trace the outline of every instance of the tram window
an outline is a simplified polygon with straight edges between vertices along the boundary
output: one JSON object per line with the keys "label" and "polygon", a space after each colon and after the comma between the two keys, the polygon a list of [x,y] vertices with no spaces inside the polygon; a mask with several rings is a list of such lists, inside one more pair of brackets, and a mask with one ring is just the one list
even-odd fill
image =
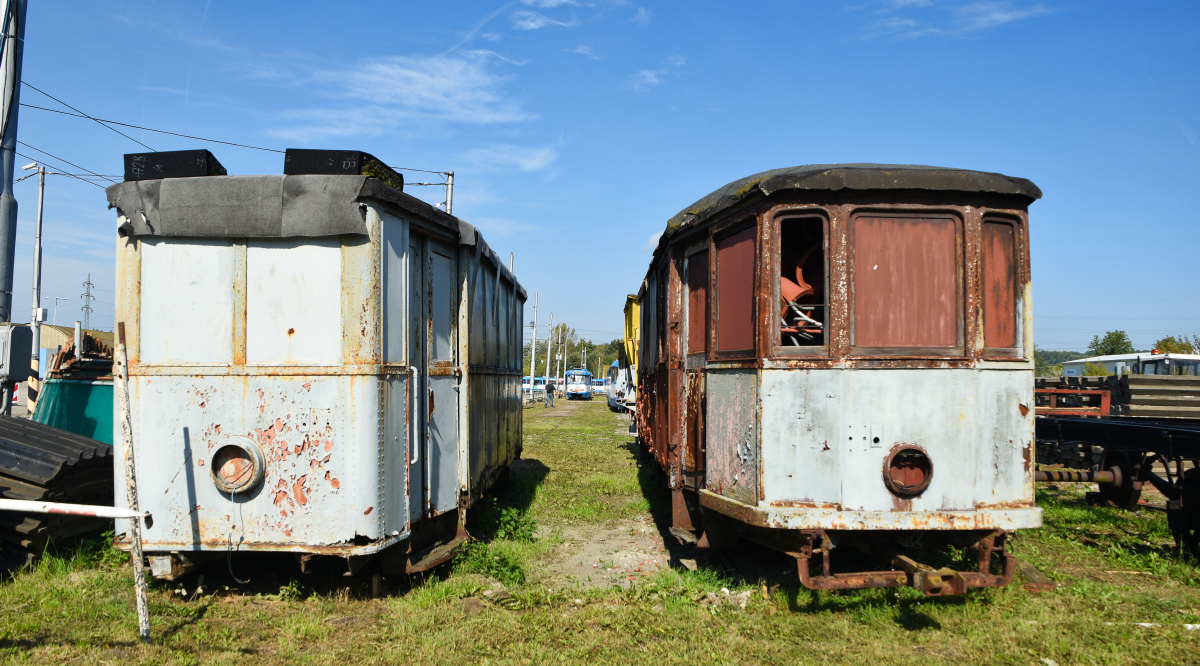
{"label": "tram window", "polygon": [[687,282],[688,290],[688,338],[687,353],[704,352],[708,350],[707,301],[707,291],[709,275],[708,266],[708,250],[688,256]]}
{"label": "tram window", "polygon": [[853,293],[854,312],[853,345],[860,348],[899,349],[954,348],[959,345],[958,325],[960,308],[958,290],[958,222],[948,218],[885,217],[863,215],[853,219]]}
{"label": "tram window", "polygon": [[1012,223],[985,221],[982,226],[983,286],[983,308],[984,346],[986,350],[1001,349],[1011,349],[1017,347],[1016,322],[1016,302],[1017,272],[1015,230]]}
{"label": "tram window", "polygon": [[755,228],[752,226],[717,240],[717,285],[716,304],[717,352],[754,351],[754,284],[755,262]]}
{"label": "tram window", "polygon": [[821,346],[827,344],[826,259],[825,224],[821,217],[781,219],[779,234],[779,321],[780,333],[779,344],[785,348],[792,347]]}

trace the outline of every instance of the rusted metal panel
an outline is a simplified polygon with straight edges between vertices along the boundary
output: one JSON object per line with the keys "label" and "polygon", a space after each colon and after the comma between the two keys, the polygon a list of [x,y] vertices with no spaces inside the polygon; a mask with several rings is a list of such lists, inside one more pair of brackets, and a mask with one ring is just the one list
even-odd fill
{"label": "rusted metal panel", "polygon": [[754,317],[755,239],[755,228],[752,226],[716,241],[717,262],[716,269],[716,342],[718,352],[729,352],[753,350],[755,335]]}
{"label": "rusted metal panel", "polygon": [[853,286],[854,312],[853,343],[857,348],[954,347],[959,345],[960,302],[958,286],[959,266],[959,224],[955,219],[928,217],[891,217],[860,215],[853,219]]}
{"label": "rusted metal panel", "polygon": [[687,261],[687,354],[706,352],[708,347],[708,300],[707,295],[709,276],[708,252],[707,250],[688,256]]}
{"label": "rusted metal panel", "polygon": [[982,260],[983,266],[982,289],[984,348],[1013,348],[1017,347],[1016,313],[1017,264],[1015,230],[1013,223],[990,221],[985,221],[982,226]]}
{"label": "rusted metal panel", "polygon": [[759,455],[757,417],[757,392],[758,376],[756,371],[716,371],[707,373],[706,410],[709,423],[706,424],[706,486],[708,490],[746,504],[757,504],[759,497]]}
{"label": "rusted metal panel", "polygon": [[705,431],[706,422],[705,403],[705,373],[701,371],[689,371],[685,374],[687,379],[686,410],[686,446],[682,463],[685,479],[690,486],[696,487],[703,482],[706,464]]}

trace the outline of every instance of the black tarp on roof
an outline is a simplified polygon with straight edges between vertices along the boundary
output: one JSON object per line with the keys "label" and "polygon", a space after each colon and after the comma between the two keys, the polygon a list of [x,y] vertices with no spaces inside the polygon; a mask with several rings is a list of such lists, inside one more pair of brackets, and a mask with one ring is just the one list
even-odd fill
{"label": "black tarp on roof", "polygon": [[758,195],[765,196],[784,190],[922,190],[1001,194],[1018,196],[1031,202],[1043,196],[1041,190],[1029,180],[996,173],[920,165],[854,164],[828,164],[799,166],[765,171],[730,183],[699,200],[670,219],[663,236],[668,237],[682,227],[701,224],[722,211]]}

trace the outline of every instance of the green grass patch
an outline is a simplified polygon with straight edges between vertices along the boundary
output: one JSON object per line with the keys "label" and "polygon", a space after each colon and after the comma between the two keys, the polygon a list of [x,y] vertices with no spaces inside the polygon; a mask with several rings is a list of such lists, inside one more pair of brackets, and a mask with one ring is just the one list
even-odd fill
{"label": "green grass patch", "polygon": [[[96,539],[46,556],[35,566],[0,583],[0,661],[25,664],[100,663],[205,664],[490,663],[746,664],[977,663],[1030,664],[1134,664],[1193,663],[1200,660],[1200,631],[1185,631],[1184,623],[1200,623],[1200,585],[1197,563],[1175,553],[1162,513],[1119,511],[1085,506],[1082,489],[1038,490],[1047,526],[1016,535],[1012,550],[1063,584],[1039,595],[1016,583],[1002,589],[972,591],[963,598],[928,599],[909,589],[817,593],[796,586],[739,588],[752,591],[745,609],[706,601],[723,588],[740,591],[721,569],[667,570],[648,576],[629,588],[551,589],[539,583],[538,570],[553,553],[560,532],[644,517],[668,508],[653,464],[642,459],[623,433],[625,422],[598,402],[573,404],[570,416],[552,416],[539,407],[526,409],[524,458],[507,481],[471,518],[468,528],[477,538],[448,569],[424,578],[388,579],[389,598],[370,600],[368,579],[311,580],[284,571],[253,573],[275,586],[260,595],[194,594],[195,580],[181,596],[175,586],[151,585],[152,646],[138,643],[129,558]],[[940,561],[968,567],[972,553],[947,550]],[[486,596],[502,583],[506,597]]]}

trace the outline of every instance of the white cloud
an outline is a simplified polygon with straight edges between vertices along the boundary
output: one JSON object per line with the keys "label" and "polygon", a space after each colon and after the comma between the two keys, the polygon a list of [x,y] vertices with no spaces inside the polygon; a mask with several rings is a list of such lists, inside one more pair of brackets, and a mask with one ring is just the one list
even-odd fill
{"label": "white cloud", "polygon": [[501,35],[494,33],[485,33],[480,35],[480,38],[486,41],[492,41],[490,42],[498,41],[502,38]]}
{"label": "white cloud", "polygon": [[629,21],[640,26],[646,26],[651,22],[652,14],[643,7],[639,7],[636,13]]}
{"label": "white cloud", "polygon": [[652,250],[656,248],[661,237],[663,232],[659,231],[650,235],[647,243],[644,247],[644,249]]}
{"label": "white cloud", "polygon": [[962,22],[958,29],[964,32],[994,27],[1039,15],[1049,13],[1051,10],[1041,5],[1034,5],[1022,8],[1014,8],[1011,2],[997,1],[982,1],[971,3],[957,8],[953,11]]}
{"label": "white cloud", "polygon": [[640,70],[631,76],[628,82],[629,87],[638,92],[644,92],[662,83],[664,78],[686,63],[684,56],[672,55],[667,57],[665,66],[660,68]]}
{"label": "white cloud", "polygon": [[1050,13],[1055,10],[1040,4],[1016,4],[1008,0],[977,0],[966,2],[936,4],[931,0],[883,0],[872,5],[855,7],[860,11],[869,7],[874,15],[878,17],[866,26],[861,37],[865,39],[888,37],[899,39],[910,39],[931,36],[959,37],[1033,17]]}
{"label": "white cloud", "polygon": [[583,44],[571,49],[565,49],[568,53],[573,53],[594,59],[600,59],[600,57],[594,52],[589,44]]}
{"label": "white cloud", "polygon": [[661,79],[659,75],[661,70],[641,70],[634,74],[629,83],[633,89],[639,92],[647,90],[651,87],[661,84]]}
{"label": "white cloud", "polygon": [[515,168],[523,172],[541,171],[547,168],[557,157],[557,147],[553,145],[540,147],[528,147],[509,144],[502,144],[489,147],[471,149],[462,155],[462,160],[474,168],[483,171],[494,171]]}
{"label": "white cloud", "polygon": [[552,19],[536,12],[520,10],[515,12],[510,16],[514,29],[523,30],[535,30],[552,25],[566,27],[572,27],[575,23],[562,22]]}
{"label": "white cloud", "polygon": [[516,123],[536,118],[506,96],[501,89],[504,78],[490,70],[490,52],[475,51],[455,55],[372,58],[341,69],[316,71],[311,77],[311,81],[326,87],[325,95],[348,103],[334,108],[310,108],[290,112],[284,116],[290,123],[271,132],[273,136],[305,142],[333,136],[376,135],[412,120],[474,124]]}
{"label": "white cloud", "polygon": [[545,9],[546,8],[551,8],[563,5],[577,5],[578,3],[573,0],[521,0],[522,4]]}

